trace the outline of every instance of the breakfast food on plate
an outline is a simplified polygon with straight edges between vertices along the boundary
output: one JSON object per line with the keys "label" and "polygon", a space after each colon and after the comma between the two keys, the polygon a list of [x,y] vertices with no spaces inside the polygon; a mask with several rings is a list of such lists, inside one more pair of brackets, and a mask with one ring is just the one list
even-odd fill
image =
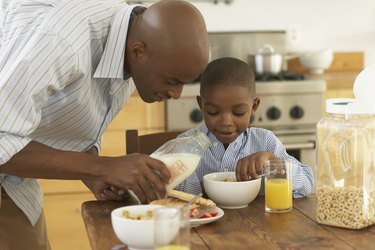
{"label": "breakfast food on plate", "polygon": [[[200,197],[193,203],[189,205],[190,211],[190,218],[208,218],[216,216],[217,212],[215,211],[216,205],[212,200],[207,199]],[[168,197],[167,198],[156,200],[151,202],[150,204],[157,205],[167,206],[172,207],[181,207],[185,205],[189,201],[193,199],[195,195],[176,190],[167,190]]]}

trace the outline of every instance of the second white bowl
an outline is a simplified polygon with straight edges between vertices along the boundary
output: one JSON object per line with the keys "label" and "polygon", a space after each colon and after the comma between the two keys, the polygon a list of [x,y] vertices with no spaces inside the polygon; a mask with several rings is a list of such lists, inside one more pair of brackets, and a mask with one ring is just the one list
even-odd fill
{"label": "second white bowl", "polygon": [[220,172],[208,174],[203,177],[204,188],[209,198],[215,202],[218,206],[227,209],[236,209],[246,207],[251,202],[255,199],[259,192],[261,184],[261,178],[256,179],[248,181],[237,182],[229,181],[224,180],[236,180],[235,172]]}

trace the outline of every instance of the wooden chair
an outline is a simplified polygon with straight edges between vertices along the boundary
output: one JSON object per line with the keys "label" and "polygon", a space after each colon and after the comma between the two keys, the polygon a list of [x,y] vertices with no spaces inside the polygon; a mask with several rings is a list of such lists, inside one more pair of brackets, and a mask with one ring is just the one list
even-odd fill
{"label": "wooden chair", "polygon": [[167,141],[175,138],[184,131],[174,131],[154,133],[152,134],[138,135],[138,130],[126,130],[126,154],[137,153],[150,154],[154,152],[158,148]]}

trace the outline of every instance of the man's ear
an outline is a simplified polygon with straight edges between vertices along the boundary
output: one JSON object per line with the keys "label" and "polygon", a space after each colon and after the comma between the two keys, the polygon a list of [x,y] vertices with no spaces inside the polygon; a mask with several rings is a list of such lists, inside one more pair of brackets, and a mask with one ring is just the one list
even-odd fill
{"label": "man's ear", "polygon": [[135,60],[141,60],[147,57],[147,50],[145,44],[143,42],[137,41],[138,42],[134,42],[130,47],[130,56]]}
{"label": "man's ear", "polygon": [[252,108],[252,112],[255,112],[258,108],[260,103],[260,99],[259,97],[255,97],[253,100]]}
{"label": "man's ear", "polygon": [[198,105],[201,111],[202,111],[202,104],[201,101],[202,103],[201,96],[197,95],[196,98]]}

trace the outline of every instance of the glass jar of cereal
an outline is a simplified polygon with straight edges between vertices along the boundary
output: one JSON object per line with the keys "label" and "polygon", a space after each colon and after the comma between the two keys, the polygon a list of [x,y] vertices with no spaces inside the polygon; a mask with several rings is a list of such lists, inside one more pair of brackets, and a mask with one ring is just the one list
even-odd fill
{"label": "glass jar of cereal", "polygon": [[340,227],[354,229],[360,229],[375,224],[375,120],[374,109],[371,104],[359,101],[355,99],[347,99],[338,98],[327,100],[326,110],[328,114],[317,125],[317,164],[318,162],[316,193],[317,199],[316,218],[319,223]]}

